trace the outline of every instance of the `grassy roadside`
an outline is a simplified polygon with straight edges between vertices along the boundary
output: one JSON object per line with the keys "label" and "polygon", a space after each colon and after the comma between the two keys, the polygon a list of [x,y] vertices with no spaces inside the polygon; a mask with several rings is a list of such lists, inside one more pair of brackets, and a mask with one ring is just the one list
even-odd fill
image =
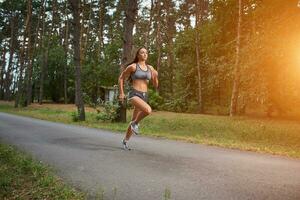
{"label": "grassy roadside", "polygon": [[[143,135],[186,141],[191,142],[237,149],[268,153],[296,158],[300,158],[300,125],[299,121],[294,121],[274,119],[264,119],[245,117],[234,117],[193,114],[188,114],[165,112],[158,111],[146,118],[141,124],[141,131]],[[11,104],[7,104],[0,103],[0,111],[52,121],[70,124],[76,124],[90,127],[106,129],[116,131],[125,131],[128,124],[100,122],[95,119],[96,113],[90,109],[86,114],[87,121],[81,122],[72,122],[72,113],[76,110],[74,106],[54,105],[50,106],[46,104],[42,106],[33,105],[29,107],[20,109],[15,109]],[[128,122],[132,114],[130,110],[128,113]]]}
{"label": "grassy roadside", "polygon": [[38,162],[33,160],[31,157],[17,150],[11,146],[0,143],[0,199],[53,199],[66,200],[71,199],[78,200],[85,199],[84,194],[71,188],[63,183],[62,180],[57,177],[52,173],[50,169]]}

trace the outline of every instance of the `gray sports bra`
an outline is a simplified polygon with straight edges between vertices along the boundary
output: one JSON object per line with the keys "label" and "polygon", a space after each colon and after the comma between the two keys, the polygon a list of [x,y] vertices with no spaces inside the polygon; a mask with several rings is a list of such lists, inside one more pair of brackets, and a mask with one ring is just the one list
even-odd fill
{"label": "gray sports bra", "polygon": [[137,62],[136,67],[136,69],[134,73],[131,74],[131,79],[134,80],[138,79],[149,80],[151,79],[151,72],[148,66],[146,64],[147,68],[147,71],[142,70]]}

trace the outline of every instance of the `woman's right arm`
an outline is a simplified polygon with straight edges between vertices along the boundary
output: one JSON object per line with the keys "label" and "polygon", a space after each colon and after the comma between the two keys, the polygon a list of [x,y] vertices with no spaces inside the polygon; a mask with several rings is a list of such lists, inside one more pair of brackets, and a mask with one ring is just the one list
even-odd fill
{"label": "woman's right arm", "polygon": [[123,101],[125,97],[124,90],[124,80],[125,80],[129,77],[131,73],[134,69],[133,70],[134,66],[132,65],[130,65],[120,74],[119,79],[119,100]]}

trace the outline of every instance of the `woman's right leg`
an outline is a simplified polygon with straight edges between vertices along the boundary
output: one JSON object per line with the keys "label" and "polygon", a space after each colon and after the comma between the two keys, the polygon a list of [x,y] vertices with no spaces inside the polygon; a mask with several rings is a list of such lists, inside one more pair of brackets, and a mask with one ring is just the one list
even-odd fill
{"label": "woman's right leg", "polygon": [[[130,138],[132,134],[131,126],[129,123],[129,125],[126,132],[125,140],[127,140],[127,142]],[[136,107],[134,107],[134,109],[131,121],[134,121],[134,118],[135,120],[139,112],[142,112]]]}
{"label": "woman's right leg", "polygon": [[151,105],[148,105],[145,101],[140,98],[135,96],[131,98],[131,102],[135,107],[136,108],[140,110],[140,113],[139,111],[134,119],[133,117],[133,121],[137,124],[138,123],[144,118],[150,114],[151,114],[152,110],[150,106]]}

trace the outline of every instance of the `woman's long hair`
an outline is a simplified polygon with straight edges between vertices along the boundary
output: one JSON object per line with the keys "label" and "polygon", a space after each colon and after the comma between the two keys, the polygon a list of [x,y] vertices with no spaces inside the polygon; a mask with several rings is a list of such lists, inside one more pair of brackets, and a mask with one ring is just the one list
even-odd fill
{"label": "woman's long hair", "polygon": [[143,46],[139,48],[138,49],[135,56],[134,60],[125,66],[127,67],[132,64],[135,63],[137,63],[139,59],[138,58],[139,51],[144,48],[145,49],[147,50],[147,48]]}
{"label": "woman's long hair", "polygon": [[[144,48],[145,49],[147,50],[147,48],[143,46],[139,48],[138,48],[137,52],[136,52],[134,60],[128,64],[127,64],[125,68],[126,68],[131,65],[131,64],[136,63],[139,61],[138,56],[140,50]],[[131,83],[132,83],[132,80],[130,75],[127,80]],[[146,64],[147,66],[147,63]]]}

